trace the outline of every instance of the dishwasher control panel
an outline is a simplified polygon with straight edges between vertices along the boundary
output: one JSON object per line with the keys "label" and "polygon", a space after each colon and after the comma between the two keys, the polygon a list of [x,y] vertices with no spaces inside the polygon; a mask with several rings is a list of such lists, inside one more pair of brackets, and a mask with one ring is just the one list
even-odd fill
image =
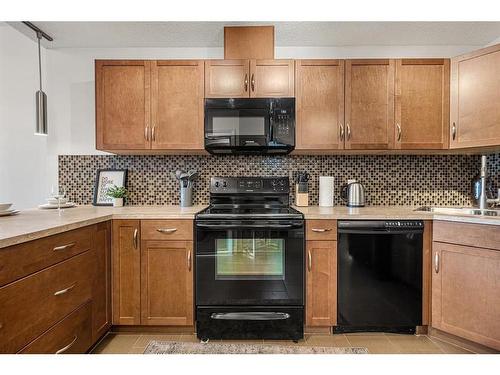
{"label": "dishwasher control panel", "polygon": [[424,225],[423,221],[386,221],[385,223],[385,227],[389,229],[399,229],[397,228],[404,229],[422,228],[425,226]]}

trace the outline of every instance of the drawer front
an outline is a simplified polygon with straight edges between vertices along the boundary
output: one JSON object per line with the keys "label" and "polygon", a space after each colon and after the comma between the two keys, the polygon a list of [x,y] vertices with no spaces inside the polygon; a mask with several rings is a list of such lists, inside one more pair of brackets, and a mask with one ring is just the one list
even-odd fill
{"label": "drawer front", "polygon": [[328,220],[320,219],[318,220],[306,220],[306,240],[315,240],[313,241],[322,240],[330,240],[337,241],[337,220]]}
{"label": "drawer front", "polygon": [[433,241],[449,243],[491,249],[500,250],[500,226],[481,224],[475,224],[439,221],[435,221],[433,225]]}
{"label": "drawer front", "polygon": [[193,238],[193,221],[191,220],[179,219],[181,220],[141,220],[141,240],[186,240],[191,241]]}
{"label": "drawer front", "polygon": [[59,322],[20,351],[23,354],[80,354],[85,353],[92,344],[91,329],[92,316],[91,311],[91,303],[86,303]]}
{"label": "drawer front", "polygon": [[96,255],[95,250],[91,250],[37,273],[0,288],[0,353],[15,353],[79,306],[92,298],[92,282],[94,275]]}
{"label": "drawer front", "polygon": [[0,249],[0,286],[4,285],[55,264],[90,249],[92,242],[92,236],[95,226],[89,226],[28,242],[2,249]]}

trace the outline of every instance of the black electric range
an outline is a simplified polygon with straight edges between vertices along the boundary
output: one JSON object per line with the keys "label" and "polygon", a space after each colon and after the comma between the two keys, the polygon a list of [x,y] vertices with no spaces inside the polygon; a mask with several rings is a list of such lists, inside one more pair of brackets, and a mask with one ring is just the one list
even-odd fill
{"label": "black electric range", "polygon": [[289,206],[289,181],[287,177],[216,177],[211,179],[210,190],[210,206],[195,217],[196,266],[196,314],[197,334],[200,339],[286,339],[297,340],[303,338],[304,311],[304,219],[302,214]]}

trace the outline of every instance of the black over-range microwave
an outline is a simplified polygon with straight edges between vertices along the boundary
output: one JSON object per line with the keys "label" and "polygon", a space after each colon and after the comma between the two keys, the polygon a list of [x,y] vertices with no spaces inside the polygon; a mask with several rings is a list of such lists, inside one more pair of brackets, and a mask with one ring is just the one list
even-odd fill
{"label": "black over-range microwave", "polygon": [[295,98],[236,98],[234,99],[205,99],[205,149],[209,152],[215,154],[285,154],[291,152],[295,147]]}

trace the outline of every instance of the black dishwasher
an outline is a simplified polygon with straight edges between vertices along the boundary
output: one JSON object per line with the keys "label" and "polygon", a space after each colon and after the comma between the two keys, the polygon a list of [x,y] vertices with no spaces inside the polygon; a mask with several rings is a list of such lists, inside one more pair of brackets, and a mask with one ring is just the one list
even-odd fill
{"label": "black dishwasher", "polygon": [[337,325],[334,332],[387,332],[414,333],[416,326],[422,325],[422,275],[423,221],[402,221],[356,220],[356,221],[338,221],[338,276]]}

